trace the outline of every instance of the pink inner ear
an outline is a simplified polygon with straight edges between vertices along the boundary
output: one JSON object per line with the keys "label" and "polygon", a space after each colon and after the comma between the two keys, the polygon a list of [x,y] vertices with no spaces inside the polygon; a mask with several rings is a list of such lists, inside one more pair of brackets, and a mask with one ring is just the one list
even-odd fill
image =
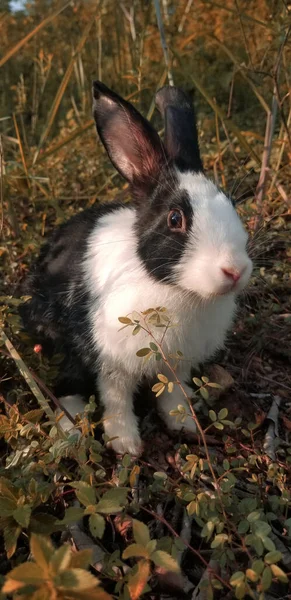
{"label": "pink inner ear", "polygon": [[132,182],[135,179],[143,179],[148,178],[151,180],[156,179],[160,168],[163,157],[163,150],[162,145],[158,137],[158,145],[157,149],[148,136],[147,132],[141,124],[133,122],[124,111],[121,119],[120,113],[112,114],[110,121],[107,125],[107,142],[110,148],[111,158],[117,167],[128,180]]}

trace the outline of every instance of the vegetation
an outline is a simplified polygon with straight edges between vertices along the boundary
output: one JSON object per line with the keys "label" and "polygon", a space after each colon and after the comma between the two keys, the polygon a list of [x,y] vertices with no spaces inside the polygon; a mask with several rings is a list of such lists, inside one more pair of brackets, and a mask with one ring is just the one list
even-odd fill
{"label": "vegetation", "polygon": [[[2,0],[0,18],[1,46],[0,130],[1,276],[0,349],[0,450],[1,598],[44,600],[76,599],[81,600],[185,598],[193,599],[250,598],[258,600],[290,597],[291,551],[290,470],[291,466],[290,417],[291,378],[290,241],[291,178],[290,7],[285,0],[226,0],[222,3],[209,0],[119,0],[30,0],[19,13],[11,11],[9,2]],[[207,365],[192,383],[202,406],[198,421],[194,403],[187,414],[179,405],[172,418],[197,420],[198,434],[189,441],[181,437],[172,438],[158,418],[154,403],[146,397],[147,410],[141,425],[146,450],[141,459],[117,458],[106,449],[99,409],[92,396],[83,419],[77,422],[81,435],[64,433],[55,414],[56,399],[51,391],[61,357],[55,356],[50,364],[22,331],[17,313],[20,300],[19,286],[43,240],[53,227],[96,201],[129,200],[127,187],[113,170],[96,138],[91,113],[91,80],[98,78],[129,99],[160,128],[153,102],[155,90],[170,79],[196,96],[202,151],[207,172],[237,199],[238,209],[249,230],[256,269],[247,292],[241,300],[236,325],[224,352],[216,359],[219,365]],[[145,326],[153,337],[149,348],[140,348],[140,360],[157,360],[172,365],[172,382],[160,374],[153,389],[156,395],[180,385],[175,375],[175,364],[182,356],[168,357],[154,339],[155,325],[170,326],[165,308],[150,308],[144,315],[120,316],[121,326],[130,327],[135,336]]]}

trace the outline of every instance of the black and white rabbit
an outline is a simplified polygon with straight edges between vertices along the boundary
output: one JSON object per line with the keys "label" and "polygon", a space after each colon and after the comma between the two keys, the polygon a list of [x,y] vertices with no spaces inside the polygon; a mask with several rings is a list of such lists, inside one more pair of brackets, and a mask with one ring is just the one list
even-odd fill
{"label": "black and white rabbit", "polygon": [[[114,166],[131,185],[133,204],[110,203],[94,206],[76,215],[56,230],[42,249],[29,277],[25,292],[33,297],[21,308],[25,328],[43,345],[63,352],[67,358],[62,370],[64,384],[62,393],[82,392],[89,380],[94,381],[104,407],[104,427],[116,452],[137,455],[141,452],[142,446],[136,417],[133,410],[133,395],[144,377],[151,380],[161,371],[167,374],[166,366],[155,360],[144,361],[135,353],[151,341],[144,331],[133,337],[131,328],[122,329],[118,317],[164,305],[177,325],[168,329],[162,344],[166,355],[180,350],[186,359],[178,365],[178,376],[185,386],[190,374],[190,368],[212,356],[222,345],[234,318],[236,297],[248,282],[253,266],[246,249],[247,235],[230,199],[204,175],[200,157],[194,110],[185,93],[174,87],[165,87],[157,92],[156,103],[165,121],[164,143],[148,121],[129,103],[98,81],[93,84],[93,111],[98,133]],[[158,399],[159,409],[170,430],[182,427],[169,412],[180,404],[188,408],[181,390],[176,386],[173,393],[164,392]],[[82,412],[84,404],[77,395],[74,407],[66,406],[71,413]],[[190,417],[183,425],[187,430],[196,431],[194,421]],[[165,331],[158,328],[154,333],[160,340]]]}

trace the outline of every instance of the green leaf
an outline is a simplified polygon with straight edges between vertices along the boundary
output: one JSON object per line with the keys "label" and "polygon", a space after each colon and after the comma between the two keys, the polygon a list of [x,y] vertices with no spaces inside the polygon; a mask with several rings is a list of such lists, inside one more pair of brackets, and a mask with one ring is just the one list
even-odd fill
{"label": "green leaf", "polygon": [[154,479],[155,479],[161,482],[161,483],[166,481],[168,477],[166,473],[162,471],[155,471],[153,475]]}
{"label": "green leaf", "polygon": [[263,554],[264,548],[262,541],[259,537],[253,534],[248,534],[245,539],[245,543],[248,545],[251,545],[255,550],[258,556],[260,556]]}
{"label": "green leaf", "polygon": [[228,410],[227,408],[223,408],[219,411],[218,415],[218,419],[221,420],[226,418],[228,414]]}
{"label": "green leaf", "polygon": [[209,416],[212,422],[215,422],[217,420],[217,416],[215,412],[216,411],[210,410],[209,412]]}
{"label": "green leaf", "polygon": [[226,534],[217,534],[211,544],[211,548],[216,548],[223,545],[228,541],[228,535]]}
{"label": "green leaf", "polygon": [[255,521],[259,520],[261,515],[259,511],[253,511],[247,516],[247,520],[251,523],[255,522]]}
{"label": "green leaf", "polygon": [[240,583],[245,581],[245,576],[244,572],[240,571],[236,571],[231,577],[229,581],[230,584],[234,587],[238,585]]}
{"label": "green leaf", "polygon": [[131,463],[131,456],[129,454],[125,454],[122,460],[122,463],[123,467],[129,467]]}
{"label": "green leaf", "polygon": [[118,321],[123,324],[128,324],[128,325],[132,323],[132,320],[130,318],[126,317],[120,317],[119,316]]}
{"label": "green leaf", "polygon": [[149,345],[150,349],[154,352],[157,352],[159,350],[156,344],[152,342],[150,342]]}
{"label": "green leaf", "polygon": [[[0,493],[1,497],[3,497],[8,498],[14,502],[14,507],[16,507],[17,503],[18,495],[16,487],[15,489],[14,487],[10,481],[3,477],[0,477]],[[3,516],[2,513],[1,516]]]}
{"label": "green leaf", "polygon": [[204,526],[201,532],[201,537],[205,537],[207,540],[207,542],[210,538],[213,532],[215,527],[215,523],[211,521],[208,521]]}
{"label": "green leaf", "polygon": [[203,384],[202,380],[200,378],[194,377],[192,378],[194,379],[192,379],[195,384],[197,387],[201,387]]}
{"label": "green leaf", "polygon": [[18,538],[21,532],[21,528],[20,526],[12,527],[14,526],[4,527],[4,537],[5,549],[7,554],[7,558],[10,559],[13,555],[16,549]]}
{"label": "green leaf", "polygon": [[[149,554],[151,554],[155,551],[157,544],[157,540],[153,539],[154,540],[151,540],[147,543],[146,548],[148,550]],[[183,548],[184,550],[184,547]]]}
{"label": "green leaf", "polygon": [[93,537],[97,537],[100,539],[102,538],[104,533],[105,527],[105,521],[103,517],[99,514],[91,514],[89,518],[89,525],[90,531]]}
{"label": "green leaf", "polygon": [[32,562],[26,562],[21,564],[16,567],[7,575],[7,579],[14,580],[22,583],[26,585],[38,585],[42,583],[44,575],[42,570],[39,565]]}
{"label": "green leaf", "polygon": [[50,562],[50,565],[54,572],[55,574],[64,570],[69,566],[71,559],[71,550],[69,545],[63,545],[55,551],[53,556]]}
{"label": "green leaf", "polygon": [[263,560],[258,559],[258,560],[253,561],[252,565],[252,569],[259,575],[262,573],[265,566]]}
{"label": "green leaf", "polygon": [[215,428],[219,430],[223,430],[224,429],[224,425],[220,422],[215,422],[214,425]]}
{"label": "green leaf", "polygon": [[123,559],[126,559],[134,557],[143,557],[147,559],[149,559],[149,553],[147,549],[142,545],[138,544],[132,544],[126,548],[123,553],[122,556]]}
{"label": "green leaf", "polygon": [[150,354],[153,351],[149,348],[143,348],[141,349],[136,352],[136,356],[140,357],[144,357]]}
{"label": "green leaf", "polygon": [[208,382],[207,386],[208,384],[208,388],[209,387],[217,389],[222,389],[222,386],[220,384],[213,382]]}
{"label": "green leaf", "polygon": [[284,583],[288,583],[288,577],[284,571],[277,565],[273,564],[271,564],[270,569],[271,567],[272,574],[282,582]]}
{"label": "green leaf", "polygon": [[28,505],[18,506],[17,509],[13,512],[13,516],[17,523],[23,527],[27,528],[29,524],[31,515],[31,507]]}
{"label": "green leaf", "polygon": [[54,551],[51,541],[47,538],[33,534],[30,540],[30,548],[33,555],[34,559],[39,566],[46,572],[48,568],[49,563],[53,555]]}
{"label": "green leaf", "polygon": [[245,597],[247,590],[245,581],[241,581],[236,587],[235,592],[235,596],[238,600],[242,600]]}
{"label": "green leaf", "polygon": [[209,398],[209,394],[208,390],[204,387],[200,387],[199,390],[200,395],[201,395],[204,400],[208,400]]}
{"label": "green leaf", "polygon": [[276,547],[274,543],[269,537],[265,536],[261,536],[261,540],[263,543],[265,549],[269,551],[267,552],[272,552],[276,550]]}
{"label": "green leaf", "polygon": [[1,517],[7,517],[12,516],[17,507],[17,501],[13,499],[5,497],[1,497],[3,498],[0,498],[0,513]]}
{"label": "green leaf", "polygon": [[141,329],[141,326],[140,325],[136,325],[133,330],[132,333],[132,335],[137,335]]}
{"label": "green leaf", "polygon": [[132,522],[133,524],[133,533],[134,539],[136,543],[145,547],[147,546],[147,545],[150,541],[150,535],[148,527],[142,522],[135,519],[134,518]]}
{"label": "green leaf", "polygon": [[178,564],[174,558],[169,554],[168,553],[161,550],[158,550],[151,554],[151,560],[156,564],[154,565],[162,567],[169,571],[178,573],[180,572],[180,568]]}
{"label": "green leaf", "polygon": [[262,590],[265,591],[269,589],[272,583],[272,571],[270,567],[268,565],[264,570],[262,574],[261,582]]}
{"label": "green leaf", "polygon": [[128,578],[128,587],[130,594],[130,600],[139,600],[144,590],[150,575],[150,565],[149,561],[145,560],[138,561],[137,570],[134,574],[130,574]]}
{"label": "green leaf", "polygon": [[71,485],[75,490],[76,488],[76,495],[81,504],[86,505],[84,506],[93,505],[96,503],[96,493],[94,488],[86,482],[84,481],[81,481],[77,482],[72,482]]}
{"label": "green leaf", "polygon": [[83,569],[77,568],[72,569],[68,569],[62,572],[59,576],[57,580],[57,587],[67,589],[69,590],[72,589],[79,591],[95,588],[98,584],[98,579],[93,575],[87,571]]}
{"label": "green leaf", "polygon": [[35,533],[39,535],[51,535],[53,532],[62,530],[65,527],[61,520],[59,523],[54,516],[47,513],[38,512],[32,515],[30,521],[29,528],[31,533]]}
{"label": "green leaf", "polygon": [[248,529],[249,531],[250,523],[245,519],[241,521],[240,522],[238,526],[238,533],[241,535],[247,533]]}
{"label": "green leaf", "polygon": [[124,488],[113,488],[103,494],[102,498],[96,506],[96,511],[105,514],[114,514],[121,511],[125,504],[128,490]]}
{"label": "green leaf", "polygon": [[44,413],[44,410],[42,409],[33,409],[35,410],[28,411],[24,416],[25,420],[35,424],[39,423]]}
{"label": "green leaf", "polygon": [[282,553],[276,550],[274,551],[272,551],[266,554],[264,558],[265,563],[270,564],[276,563],[280,561],[282,558]]}
{"label": "green leaf", "polygon": [[62,520],[56,521],[59,523],[65,525],[78,522],[83,516],[84,514],[84,509],[80,507],[70,507],[66,509],[64,518]]}
{"label": "green leaf", "polygon": [[254,522],[254,530],[256,535],[260,537],[264,537],[268,535],[271,531],[271,527],[270,526],[267,522],[259,520],[258,520]]}

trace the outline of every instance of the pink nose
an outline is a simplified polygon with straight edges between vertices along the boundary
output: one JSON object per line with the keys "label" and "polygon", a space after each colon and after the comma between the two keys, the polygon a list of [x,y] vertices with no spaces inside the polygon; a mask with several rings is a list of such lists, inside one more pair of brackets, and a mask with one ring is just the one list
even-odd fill
{"label": "pink nose", "polygon": [[230,268],[221,268],[221,269],[226,276],[227,277],[230,279],[231,279],[236,283],[240,278],[243,272],[243,271],[240,272],[234,269]]}

